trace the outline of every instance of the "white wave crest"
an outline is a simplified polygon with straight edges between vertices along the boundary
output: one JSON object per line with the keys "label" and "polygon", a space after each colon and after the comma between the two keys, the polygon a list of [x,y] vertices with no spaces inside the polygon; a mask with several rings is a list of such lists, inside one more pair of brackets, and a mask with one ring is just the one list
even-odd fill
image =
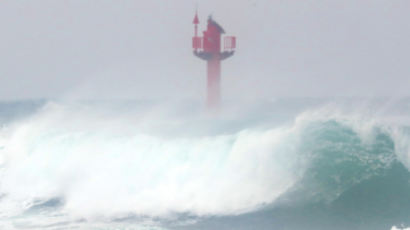
{"label": "white wave crest", "polygon": [[[62,197],[64,201],[63,210],[73,216],[109,216],[132,213],[142,216],[169,217],[174,213],[188,213],[194,215],[219,215],[238,214],[254,210],[273,201],[293,185],[303,171],[303,166],[297,156],[298,126],[274,128],[268,130],[248,129],[216,134],[178,135],[192,129],[191,125],[177,120],[158,119],[152,114],[110,114],[83,106],[54,104],[48,104],[37,114],[28,119],[11,124],[2,130],[0,155],[2,159],[2,168],[0,188],[9,202],[2,202],[0,206],[8,205],[6,210],[24,211],[34,200],[44,200],[55,197]],[[171,125],[174,132],[163,131]]]}

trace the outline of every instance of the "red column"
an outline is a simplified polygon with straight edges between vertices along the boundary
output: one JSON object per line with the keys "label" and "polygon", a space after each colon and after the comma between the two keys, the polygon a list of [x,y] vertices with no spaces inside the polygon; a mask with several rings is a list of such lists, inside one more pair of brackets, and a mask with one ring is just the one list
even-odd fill
{"label": "red column", "polygon": [[208,108],[216,108],[219,106],[220,102],[220,80],[221,70],[220,59],[219,55],[213,55],[213,57],[209,60],[207,62],[207,104]]}

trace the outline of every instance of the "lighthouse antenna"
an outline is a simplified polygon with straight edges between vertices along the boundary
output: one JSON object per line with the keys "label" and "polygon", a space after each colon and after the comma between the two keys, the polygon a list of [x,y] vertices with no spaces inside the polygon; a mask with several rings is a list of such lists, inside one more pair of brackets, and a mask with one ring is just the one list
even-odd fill
{"label": "lighthouse antenna", "polygon": [[196,8],[195,16],[193,22],[195,29],[195,37],[197,37],[198,33],[198,23],[199,25],[198,12]]}

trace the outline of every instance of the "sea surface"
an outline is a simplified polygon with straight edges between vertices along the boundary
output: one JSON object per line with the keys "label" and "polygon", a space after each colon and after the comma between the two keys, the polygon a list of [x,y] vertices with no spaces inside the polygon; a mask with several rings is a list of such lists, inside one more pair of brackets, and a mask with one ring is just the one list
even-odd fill
{"label": "sea surface", "polygon": [[100,229],[239,230],[295,230],[348,229],[395,230],[409,228],[410,221],[410,98],[280,98],[262,101],[224,102],[219,109],[207,110],[200,101],[178,101],[168,102],[128,100],[98,101],[34,100],[26,101],[0,102],[0,229]]}

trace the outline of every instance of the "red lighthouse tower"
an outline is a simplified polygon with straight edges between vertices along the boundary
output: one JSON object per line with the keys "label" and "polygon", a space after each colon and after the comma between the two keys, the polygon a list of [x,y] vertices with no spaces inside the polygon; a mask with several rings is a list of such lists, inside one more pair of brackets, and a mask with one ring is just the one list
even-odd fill
{"label": "red lighthouse tower", "polygon": [[225,50],[221,51],[221,35],[225,33],[224,29],[216,22],[212,18],[210,15],[208,19],[207,30],[203,32],[203,37],[199,37],[197,33],[199,21],[196,13],[193,23],[195,26],[195,35],[193,38],[193,49],[194,55],[203,60],[207,61],[207,104],[208,108],[216,108],[220,103],[220,99],[221,95],[220,90],[221,61],[232,56],[236,47],[236,38],[232,36],[228,36],[224,37],[224,49]]}

